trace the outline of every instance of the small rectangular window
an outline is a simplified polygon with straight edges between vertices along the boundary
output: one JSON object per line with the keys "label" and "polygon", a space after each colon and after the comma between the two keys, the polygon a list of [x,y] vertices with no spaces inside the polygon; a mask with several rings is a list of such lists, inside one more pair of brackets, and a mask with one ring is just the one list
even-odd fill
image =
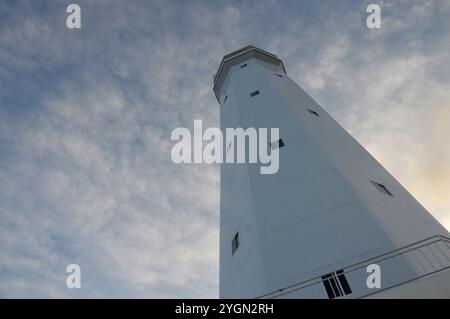
{"label": "small rectangular window", "polygon": [[336,271],[336,273],[338,277],[340,283],[343,289],[345,294],[347,295],[351,293],[352,293],[352,291],[343,271],[344,270],[338,270],[340,271]]}
{"label": "small rectangular window", "polygon": [[326,291],[329,298],[330,299],[334,299],[335,297],[335,295],[330,283],[330,282],[328,278],[324,278],[327,276],[323,276],[322,279],[324,281],[322,281]]}
{"label": "small rectangular window", "polygon": [[233,238],[232,243],[232,255],[234,255],[239,246],[239,233],[237,232]]}
{"label": "small rectangular window", "polygon": [[280,148],[284,146],[285,146],[285,145],[282,139],[279,139],[279,140],[271,142],[270,145],[270,146],[272,150],[275,149]]}
{"label": "small rectangular window", "polygon": [[388,195],[392,197],[393,197],[393,195],[388,189],[385,185],[372,181],[371,182],[380,192]]}
{"label": "small rectangular window", "polygon": [[247,67],[247,64],[244,64],[239,67],[241,68]]}
{"label": "small rectangular window", "polygon": [[333,291],[335,295],[335,297],[339,297],[343,295],[335,276],[333,276],[328,279],[331,285]]}
{"label": "small rectangular window", "polygon": [[352,291],[343,271],[344,270],[339,270],[322,276],[322,282],[329,298],[332,299],[344,296],[352,293]]}
{"label": "small rectangular window", "polygon": [[258,90],[253,92],[249,95],[252,97],[256,96],[260,94],[260,91]]}
{"label": "small rectangular window", "polygon": [[307,109],[309,113],[310,113],[318,117],[320,117],[318,113],[316,111],[309,109]]}

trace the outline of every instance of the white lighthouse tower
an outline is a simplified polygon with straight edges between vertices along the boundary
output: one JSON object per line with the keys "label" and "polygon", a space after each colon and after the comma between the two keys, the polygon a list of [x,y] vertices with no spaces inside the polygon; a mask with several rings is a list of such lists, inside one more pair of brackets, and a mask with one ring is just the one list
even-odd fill
{"label": "white lighthouse tower", "polygon": [[248,46],[225,56],[214,79],[214,92],[220,104],[221,128],[279,128],[280,137],[274,145],[279,149],[279,171],[272,175],[262,175],[257,164],[221,164],[220,228],[220,298],[352,298],[375,297],[397,298],[420,297],[450,297],[450,246],[449,233],[354,139],[318,104],[287,75],[282,61],[274,55],[253,46]]}

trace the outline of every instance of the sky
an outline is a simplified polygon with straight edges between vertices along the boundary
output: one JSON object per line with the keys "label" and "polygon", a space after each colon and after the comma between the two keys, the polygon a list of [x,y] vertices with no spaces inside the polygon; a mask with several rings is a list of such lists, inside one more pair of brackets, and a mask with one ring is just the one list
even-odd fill
{"label": "sky", "polygon": [[[212,91],[212,77],[224,55],[251,43],[279,56],[284,62],[288,75],[302,87],[392,173],[443,225],[450,229],[450,70],[450,1],[393,1],[261,1],[132,1],[76,0],[81,8],[81,29],[66,28],[68,1],[4,0],[0,3],[0,298],[96,298],[218,298],[218,238],[220,179],[218,165],[192,164],[176,165],[171,160],[171,131],[177,127],[192,128],[194,119],[202,119],[204,127],[219,127],[219,108]],[[68,289],[66,285],[66,267],[69,263],[81,266],[82,289]],[[366,7],[371,2],[381,6],[381,29],[368,29]]]}

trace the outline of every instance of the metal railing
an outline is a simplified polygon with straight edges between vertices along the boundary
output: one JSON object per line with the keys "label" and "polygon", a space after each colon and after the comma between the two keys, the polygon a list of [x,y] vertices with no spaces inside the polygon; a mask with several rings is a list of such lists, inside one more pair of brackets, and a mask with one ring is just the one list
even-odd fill
{"label": "metal railing", "polygon": [[[348,266],[342,269],[352,288],[352,294],[348,296],[355,298],[362,298],[431,274],[450,268],[450,238],[442,235],[436,235],[391,251]],[[302,293],[306,298],[320,298],[326,296],[325,290],[323,287],[323,280],[321,276],[312,278],[257,297],[258,298],[302,297]],[[382,270],[384,284],[379,289],[371,289],[367,287],[366,282],[367,274],[366,269],[369,264],[378,264]]]}

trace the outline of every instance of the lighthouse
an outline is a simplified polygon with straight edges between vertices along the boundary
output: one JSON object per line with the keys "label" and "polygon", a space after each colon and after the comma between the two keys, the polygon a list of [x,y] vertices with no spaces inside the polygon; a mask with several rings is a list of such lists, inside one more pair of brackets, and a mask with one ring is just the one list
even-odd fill
{"label": "lighthouse", "polygon": [[[220,298],[227,298],[437,298],[450,298],[450,241],[448,231],[368,152],[317,103],[289,77],[281,59],[275,55],[253,46],[247,46],[223,57],[214,79],[213,91],[220,106],[220,124],[222,132],[229,128],[279,128],[279,135],[276,140],[268,140],[269,149],[279,151],[279,168],[275,174],[260,174],[260,165],[253,163],[221,163],[220,203]],[[230,145],[224,145],[224,153]]]}

